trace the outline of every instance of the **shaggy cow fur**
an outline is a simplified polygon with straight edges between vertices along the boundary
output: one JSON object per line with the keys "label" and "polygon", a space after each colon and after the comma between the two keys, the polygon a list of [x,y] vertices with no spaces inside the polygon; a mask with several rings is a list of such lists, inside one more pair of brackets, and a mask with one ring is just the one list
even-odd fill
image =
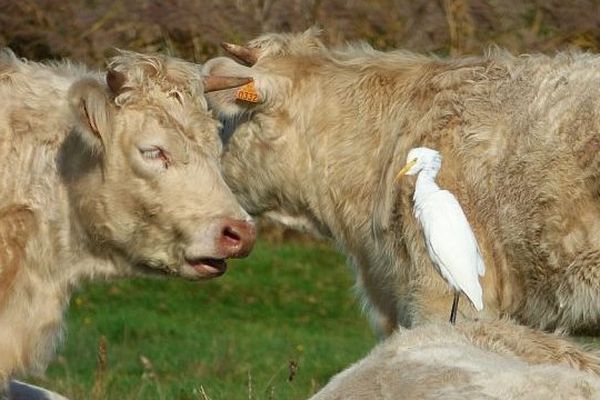
{"label": "shaggy cow fur", "polygon": [[[203,264],[203,260],[245,255],[254,237],[247,213],[242,210],[220,175],[219,159],[221,151],[217,122],[210,117],[203,95],[203,84],[196,66],[173,58],[124,52],[112,59],[106,83],[104,75],[70,63],[40,64],[18,59],[6,49],[0,57],[0,394],[11,375],[44,368],[60,335],[64,309],[74,286],[83,279],[145,273],[179,275],[191,279],[212,278],[224,272],[222,261]],[[233,223],[249,231],[241,248],[233,251],[222,244],[224,228]]]}
{"label": "shaggy cow fur", "polygon": [[462,302],[459,315],[463,318],[495,319],[506,314],[529,326],[552,330],[600,332],[600,55],[575,53],[513,56],[497,50],[483,56],[443,59],[403,51],[379,52],[363,44],[327,49],[311,31],[299,35],[267,34],[247,45],[259,59],[250,67],[222,57],[205,63],[204,73],[253,77],[262,102],[257,104],[236,100],[234,89],[209,95],[209,102],[229,125],[228,144],[223,160],[226,180],[250,214],[271,216],[289,226],[299,227],[333,239],[355,266],[358,286],[377,325],[389,333],[399,325],[407,327],[430,320],[447,319],[452,291],[433,268],[412,210],[413,178],[393,181],[410,148],[424,146],[439,150],[444,159],[437,183],[456,194],[477,236],[487,269],[482,281],[485,309],[477,314],[468,302]]}
{"label": "shaggy cow fur", "polygon": [[[501,320],[492,324],[467,322],[454,326],[436,323],[422,325],[411,330],[402,329],[380,344],[366,357],[337,375],[310,400],[402,400],[440,399],[449,400],[490,399],[535,400],[540,399],[600,399],[600,378],[596,375],[599,371],[597,361],[588,355],[583,355],[594,364],[549,364],[555,354],[562,352],[580,358],[579,351],[564,340],[523,327],[515,329],[513,324],[504,325]],[[545,335],[543,346],[537,341]],[[521,349],[514,351],[516,347],[527,348],[525,352]]]}

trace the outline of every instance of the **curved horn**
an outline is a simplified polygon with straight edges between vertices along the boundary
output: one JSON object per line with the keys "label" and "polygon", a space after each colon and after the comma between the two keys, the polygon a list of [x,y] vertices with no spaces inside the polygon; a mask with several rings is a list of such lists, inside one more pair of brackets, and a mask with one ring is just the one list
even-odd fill
{"label": "curved horn", "polygon": [[219,76],[205,75],[203,77],[204,91],[205,93],[215,91],[233,88],[241,86],[246,84],[252,81],[253,79],[249,77],[237,77]]}
{"label": "curved horn", "polygon": [[253,66],[257,62],[259,55],[259,50],[255,48],[250,48],[225,42],[221,43],[221,45],[226,51],[242,62],[248,66]]}
{"label": "curved horn", "polygon": [[110,90],[114,95],[118,95],[120,93],[122,86],[126,83],[126,78],[124,74],[120,72],[113,70],[109,70],[106,75],[106,81],[108,86]]}

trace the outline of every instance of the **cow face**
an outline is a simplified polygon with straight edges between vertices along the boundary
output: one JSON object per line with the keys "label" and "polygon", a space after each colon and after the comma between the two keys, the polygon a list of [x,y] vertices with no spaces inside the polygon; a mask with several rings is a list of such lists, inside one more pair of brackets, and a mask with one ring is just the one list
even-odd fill
{"label": "cow face", "polygon": [[203,97],[203,82],[193,65],[172,58],[144,56],[132,53],[123,53],[112,61],[107,78],[108,88],[94,80],[85,80],[75,83],[70,90],[70,101],[77,121],[76,127],[63,147],[61,165],[63,176],[68,185],[77,220],[87,235],[92,252],[127,261],[122,265],[134,266],[136,270],[165,272],[193,279],[217,277],[226,271],[225,258],[246,256],[254,243],[255,229],[248,215],[240,206],[222,179],[219,162],[221,147],[217,132],[219,124],[208,115]]}

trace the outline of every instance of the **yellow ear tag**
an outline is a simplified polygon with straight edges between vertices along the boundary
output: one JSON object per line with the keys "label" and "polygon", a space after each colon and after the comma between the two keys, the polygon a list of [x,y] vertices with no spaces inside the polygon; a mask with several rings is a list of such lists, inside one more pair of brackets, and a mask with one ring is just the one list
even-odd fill
{"label": "yellow ear tag", "polygon": [[259,95],[255,88],[254,81],[252,81],[239,88],[236,92],[236,99],[252,103],[259,103],[261,100]]}

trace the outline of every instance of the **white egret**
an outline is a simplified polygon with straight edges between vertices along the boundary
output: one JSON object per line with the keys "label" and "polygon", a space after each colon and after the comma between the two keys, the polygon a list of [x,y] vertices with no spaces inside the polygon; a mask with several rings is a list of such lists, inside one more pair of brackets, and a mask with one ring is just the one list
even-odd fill
{"label": "white egret", "polygon": [[455,324],[459,298],[461,291],[466,295],[473,305],[479,311],[483,309],[482,289],[479,280],[479,276],[484,276],[485,268],[475,236],[465,215],[457,199],[451,192],[442,189],[436,184],[435,179],[441,167],[442,158],[438,151],[423,147],[418,147],[409,151],[406,165],[397,173],[396,180],[405,175],[418,175],[414,195],[414,213],[421,225],[430,258],[442,276],[454,288],[454,297],[450,317],[450,323]]}

